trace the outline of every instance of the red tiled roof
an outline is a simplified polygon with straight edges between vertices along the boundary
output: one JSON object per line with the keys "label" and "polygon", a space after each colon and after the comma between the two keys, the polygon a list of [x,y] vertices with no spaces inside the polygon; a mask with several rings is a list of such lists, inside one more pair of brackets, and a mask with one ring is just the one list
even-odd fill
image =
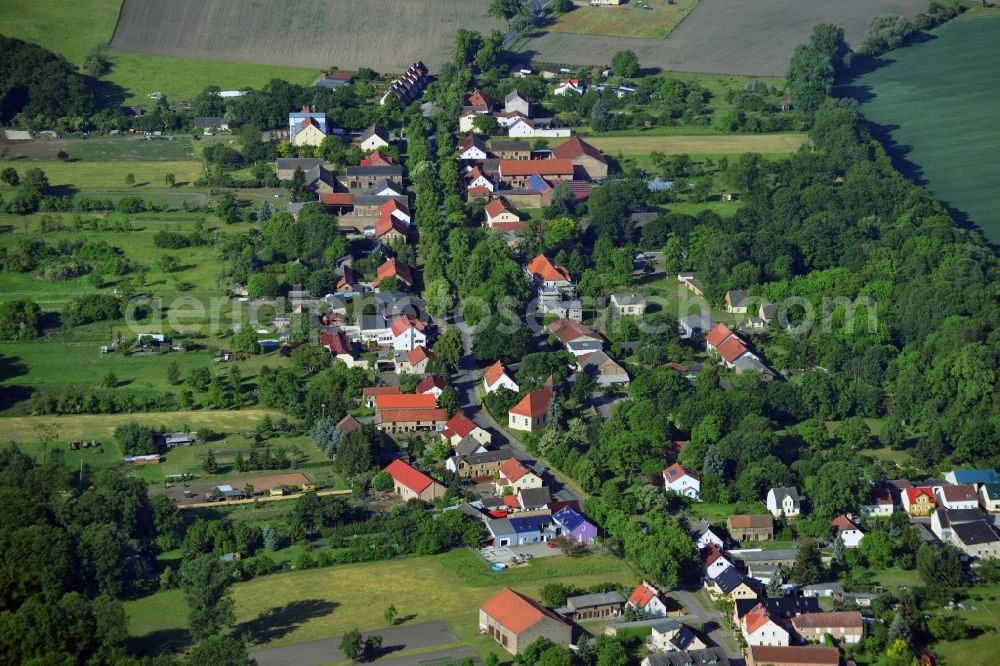
{"label": "red tiled roof", "polygon": [[394,164],[393,159],[377,150],[364,157],[360,162],[360,166],[390,166]]}
{"label": "red tiled roof", "polygon": [[708,567],[721,557],[723,554],[713,542],[710,542],[698,552],[704,566]]}
{"label": "red tiled roof", "polygon": [[707,334],[705,339],[708,344],[716,348],[726,339],[732,335],[732,331],[725,324],[719,323]]}
{"label": "red tiled roof", "polygon": [[361,427],[361,423],[352,415],[348,414],[337,423],[337,427],[346,435],[348,435],[357,429]]}
{"label": "red tiled roof", "polygon": [[587,337],[600,340],[601,336],[597,332],[583,324],[567,318],[562,318],[548,324],[548,328],[549,332],[556,336],[564,345],[581,337]]}
{"label": "red tiled roof", "polygon": [[504,506],[511,508],[520,508],[520,503],[516,495],[507,495],[502,498]]}
{"label": "red tiled roof", "polygon": [[769,528],[773,528],[773,523],[771,515],[733,515],[728,518],[729,528],[746,529],[750,528],[754,529]]}
{"label": "red tiled roof", "polygon": [[468,188],[467,194],[469,198],[485,197],[487,198],[492,195],[492,191],[488,187],[482,186],[472,187]]}
{"label": "red tiled roof", "polygon": [[407,314],[402,314],[394,320],[390,326],[390,329],[394,336],[398,336],[400,335],[409,328],[412,327],[419,331],[423,332],[426,327],[419,319],[411,318]]}
{"label": "red tiled roof", "polygon": [[431,357],[426,347],[419,345],[406,352],[410,364],[414,366],[427,359]]}
{"label": "red tiled roof", "polygon": [[431,478],[402,461],[397,459],[383,469],[398,483],[417,493],[421,492],[435,482]]}
{"label": "red tiled roof", "polygon": [[548,412],[553,397],[553,393],[551,389],[540,389],[529,393],[522,398],[509,412],[516,415],[531,418],[535,418]]}
{"label": "red tiled roof", "polygon": [[562,159],[574,159],[586,155],[600,162],[605,163],[605,159],[598,149],[582,140],[579,136],[575,134],[566,141],[558,146],[552,151],[555,158]]}
{"label": "red tiled roof", "polygon": [[335,331],[321,334],[319,339],[320,345],[328,348],[332,354],[336,355],[343,354],[349,354],[353,355],[353,346],[343,331]]}
{"label": "red tiled roof", "polygon": [[663,470],[663,476],[666,482],[670,483],[686,475],[697,480],[698,476],[691,472],[678,463],[676,463]]}
{"label": "red tiled roof", "polygon": [[434,409],[390,409],[380,412],[380,423],[421,422],[434,422],[439,423],[444,422],[447,418],[447,412],[443,409],[436,408]]}
{"label": "red tiled roof", "polygon": [[363,388],[363,395],[367,396],[372,395],[376,396],[383,395],[401,395],[401,390],[399,386],[378,386],[376,387],[367,387]]}
{"label": "red tiled roof", "polygon": [[648,603],[658,596],[655,591],[648,583],[644,582],[636,587],[630,596],[628,602],[639,608],[645,608]]}
{"label": "red tiled roof", "polygon": [[831,648],[815,646],[749,646],[751,656],[750,663],[759,665],[766,664],[778,664],[784,666],[791,664],[817,666],[837,666],[840,662],[840,651],[836,648]]}
{"label": "red tiled roof", "polygon": [[513,456],[504,461],[499,468],[500,477],[515,482],[531,471]]}
{"label": "red tiled roof", "polygon": [[544,254],[538,254],[526,267],[527,272],[540,281],[570,281],[571,279],[567,270],[563,267],[554,265]]}
{"label": "red tiled roof", "polygon": [[409,218],[409,211],[406,205],[402,204],[394,199],[389,199],[380,206],[379,211],[381,215],[388,215],[394,212],[400,212]]}
{"label": "red tiled roof", "polygon": [[831,525],[839,531],[848,530],[858,530],[857,526],[845,515],[841,515],[831,521]]}
{"label": "red tiled roof", "polygon": [[730,363],[749,351],[738,337],[734,335],[717,347],[716,350],[725,361]]}
{"label": "red tiled roof", "polygon": [[460,411],[452,416],[445,425],[446,430],[450,430],[453,434],[463,438],[479,426]]}
{"label": "red tiled roof", "polygon": [[353,194],[349,193],[330,193],[320,195],[320,201],[325,205],[343,206],[354,205]]}
{"label": "red tiled roof", "polygon": [[771,621],[767,612],[763,605],[758,603],[754,608],[745,615],[743,619],[747,633],[751,634]]}
{"label": "red tiled roof", "polygon": [[798,632],[802,629],[833,628],[839,627],[861,629],[863,625],[861,614],[857,611],[840,611],[838,612],[824,612],[804,613],[792,618],[792,624]]}
{"label": "red tiled roof", "polygon": [[515,215],[517,214],[501,199],[495,199],[488,203],[485,208],[488,218],[493,218],[505,212]]}
{"label": "red tiled roof", "polygon": [[372,283],[375,288],[382,280],[388,277],[395,277],[401,282],[412,287],[413,283],[413,279],[409,267],[393,258],[391,258],[378,267],[376,280]]}
{"label": "red tiled roof", "polygon": [[574,171],[572,160],[564,159],[546,159],[544,160],[502,160],[499,166],[500,174],[505,177],[511,176],[550,175],[572,175]]}
{"label": "red tiled roof", "polygon": [[397,218],[389,215],[383,215],[376,223],[374,231],[376,238],[381,238],[393,231],[397,232],[405,238],[408,234],[408,230],[406,224]]}
{"label": "red tiled roof", "polygon": [[501,360],[498,361],[485,370],[484,376],[487,385],[491,386],[497,382],[502,377],[508,374],[506,369]]}
{"label": "red tiled roof", "polygon": [[545,618],[561,624],[566,624],[565,620],[552,611],[533,600],[507,587],[505,587],[481,605],[480,609],[502,626],[514,634],[521,634]]}
{"label": "red tiled roof", "polygon": [[436,375],[432,374],[422,380],[417,384],[416,391],[419,394],[426,393],[434,388],[436,388],[443,391],[446,387],[446,384],[443,379]]}
{"label": "red tiled roof", "polygon": [[934,497],[933,490],[929,487],[913,487],[904,489],[909,502],[914,503],[920,495],[926,495],[933,503]]}
{"label": "red tiled roof", "polygon": [[476,90],[465,98],[465,105],[479,107],[492,107],[492,102],[488,97],[477,88]]}
{"label": "red tiled roof", "polygon": [[437,407],[437,400],[435,396],[431,394],[407,394],[398,393],[394,394],[384,394],[376,396],[376,406],[378,410],[391,409],[431,409]]}

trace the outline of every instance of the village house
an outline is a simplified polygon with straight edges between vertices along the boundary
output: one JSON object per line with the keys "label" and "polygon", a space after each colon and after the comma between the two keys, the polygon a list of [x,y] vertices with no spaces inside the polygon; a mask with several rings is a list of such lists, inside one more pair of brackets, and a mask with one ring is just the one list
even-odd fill
{"label": "village house", "polygon": [[412,288],[413,284],[413,277],[408,266],[394,258],[390,258],[378,267],[376,279],[372,283],[373,288],[378,289],[381,282],[388,278],[395,278],[398,286],[403,287]]}
{"label": "village house", "polygon": [[387,131],[375,125],[368,128],[357,138],[356,142],[359,148],[366,154],[379,149],[388,147],[390,142],[390,137]]}
{"label": "village house", "polygon": [[[550,138],[569,137],[572,133],[569,128],[551,128],[551,119],[531,119],[525,118],[520,114],[511,114],[506,120],[508,136],[512,138]],[[500,118],[501,123],[502,125],[504,119]]]}
{"label": "village house", "polygon": [[398,459],[388,465],[384,470],[392,478],[394,486],[394,492],[401,500],[406,501],[414,498],[429,502],[444,496],[446,488],[423,473]]}
{"label": "village house", "polygon": [[379,208],[380,217],[389,217],[402,223],[408,227],[411,222],[411,216],[408,208],[406,204],[401,202],[395,198],[388,198]]}
{"label": "village house", "polygon": [[410,350],[398,352],[395,356],[394,363],[394,369],[397,374],[409,373],[414,374],[423,374],[428,371],[428,367],[435,359],[435,355],[422,345],[419,345]]}
{"label": "village house", "polygon": [[874,486],[870,494],[868,502],[862,506],[861,511],[862,515],[866,517],[889,517],[896,511],[898,504],[896,497],[898,492],[890,484],[880,483]]}
{"label": "village house", "polygon": [[291,180],[296,169],[302,169],[303,172],[307,172],[318,166],[324,166],[324,160],[321,158],[278,158],[276,161],[276,174],[278,179],[284,181]]}
{"label": "village house", "polygon": [[314,85],[318,87],[332,89],[336,89],[352,83],[354,76],[347,72],[334,71],[326,74],[318,79]]}
{"label": "village house", "polygon": [[403,178],[403,167],[398,165],[378,166],[349,166],[345,168],[344,184],[351,192],[356,194],[363,193],[367,194],[370,189],[380,182],[387,180],[394,183],[400,183]]}
{"label": "village house", "polygon": [[348,414],[339,421],[336,427],[342,432],[345,437],[363,426],[354,416]]}
{"label": "village house", "polygon": [[559,96],[565,95],[569,93],[574,93],[582,96],[586,90],[586,85],[577,79],[562,79],[555,87],[552,94]]}
{"label": "village house", "polygon": [[515,392],[519,392],[519,386],[513,376],[499,359],[498,361],[486,369],[484,373],[483,380],[484,389],[486,393],[491,393],[501,387],[503,387]]}
{"label": "village house", "polygon": [[538,638],[544,638],[558,645],[569,645],[572,637],[572,626],[555,613],[537,602],[505,586],[479,608],[479,628],[482,633],[487,633],[511,654],[517,654]]}
{"label": "village house", "polygon": [[986,511],[993,513],[1000,512],[1000,483],[987,483],[980,486],[979,496],[980,506]]}
{"label": "village house", "polygon": [[765,541],[773,539],[773,518],[769,515],[731,515],[727,520],[727,526],[730,536],[737,541]]}
{"label": "village house", "polygon": [[795,517],[801,514],[801,499],[796,488],[792,487],[776,487],[769,490],[766,501],[767,510],[776,518],[783,516],[788,517]]}
{"label": "village house", "polygon": [[[548,488],[542,487],[540,488],[524,488],[519,491],[516,496],[521,509],[528,511],[533,511],[546,509],[551,502],[551,494]],[[554,514],[552,518],[558,522],[558,515]]]}
{"label": "village house", "polygon": [[210,117],[198,116],[200,117],[193,117],[192,124],[196,127],[203,130],[209,130],[213,128],[224,131],[229,131],[229,123],[222,117]]}
{"label": "village house", "polygon": [[612,311],[616,316],[626,316],[643,317],[646,307],[646,300],[644,296],[640,294],[612,294],[610,297],[610,303]]}
{"label": "village house", "polygon": [[447,421],[444,428],[441,432],[442,438],[449,442],[452,446],[456,446],[462,439],[468,436],[472,437],[484,445],[488,445],[491,441],[491,436],[489,432],[479,426],[473,421],[465,416],[463,412],[458,411]]}
{"label": "village house", "polygon": [[979,507],[978,493],[975,485],[969,484],[961,485],[947,485],[935,487],[936,496],[940,504],[949,509],[975,509]]}
{"label": "village house", "polygon": [[574,177],[581,180],[594,181],[602,181],[607,178],[608,168],[608,163],[598,149],[582,140],[578,135],[574,135],[551,151],[555,159],[569,160],[574,168]]}
{"label": "village house", "polygon": [[707,351],[716,351],[724,342],[728,340],[734,335],[731,329],[723,323],[719,323],[707,333],[705,337],[705,343]]}
{"label": "village house", "polygon": [[376,422],[380,429],[390,434],[426,430],[439,430],[447,420],[447,412],[437,407],[436,398],[429,394],[384,394],[377,395],[375,400]]}
{"label": "village house", "polygon": [[489,140],[489,152],[501,160],[527,160],[531,159],[531,145],[526,141],[494,139]]}
{"label": "village house", "polygon": [[521,490],[527,488],[539,488],[544,485],[543,480],[529,468],[515,458],[509,458],[500,465],[497,477],[494,482],[496,495],[504,495],[507,489],[511,489],[515,495]]}
{"label": "village house", "polygon": [[393,351],[404,352],[412,350],[419,346],[427,346],[426,325],[418,319],[412,318],[404,314],[394,319],[389,327]]}
{"label": "village house", "polygon": [[598,386],[605,387],[628,384],[630,380],[628,373],[622,366],[603,351],[599,350],[593,352],[577,356],[577,371],[593,377]]}
{"label": "village house", "polygon": [[651,633],[646,645],[651,651],[670,652],[693,650],[702,650],[707,647],[688,626],[674,619],[664,619],[650,624]]}
{"label": "village house", "polygon": [[561,615],[569,620],[576,621],[617,617],[621,614],[624,606],[625,600],[619,592],[615,591],[572,596],[566,598],[565,606],[555,610]]}
{"label": "village house", "polygon": [[295,146],[319,146],[329,133],[325,113],[318,113],[311,107],[303,107],[301,112],[288,114],[289,128],[289,142]]}
{"label": "village house", "polygon": [[758,604],[741,618],[740,629],[748,646],[790,646],[791,638],[789,632],[780,624],[773,619],[762,604]]}
{"label": "village house", "polygon": [[399,386],[381,386],[377,387],[364,387],[362,393],[364,407],[371,409],[375,408],[377,397],[381,395],[401,395],[401,390]]}
{"label": "village house", "polygon": [[376,150],[367,155],[360,160],[359,165],[363,167],[369,166],[376,167],[386,167],[395,165],[392,157],[384,153],[380,150],[376,149]]}
{"label": "village house", "polygon": [[489,157],[485,143],[481,137],[475,135],[471,135],[462,138],[459,142],[458,148],[459,152],[459,159],[467,161],[482,161]]}
{"label": "village house", "polygon": [[709,580],[713,580],[728,569],[734,566],[732,562],[725,555],[722,551],[713,544],[709,544],[698,552],[706,576]]}
{"label": "village house", "polygon": [[676,463],[663,470],[662,476],[664,483],[664,488],[667,492],[671,492],[689,497],[693,499],[698,499],[700,491],[700,482],[698,477],[678,463]]}
{"label": "village house", "polygon": [[486,222],[487,226],[492,229],[497,229],[507,232],[516,232],[521,230],[524,226],[520,216],[509,206],[505,200],[499,198],[491,201],[485,206]]}
{"label": "village house", "polygon": [[531,176],[538,176],[548,182],[563,182],[572,180],[574,176],[574,167],[572,161],[567,159],[548,159],[546,160],[501,160],[499,164],[499,177],[508,187],[519,189],[528,187]]}
{"label": "village house", "polygon": [[928,516],[935,508],[935,500],[932,488],[927,486],[913,487],[904,489],[902,494],[903,506],[904,510],[908,515],[916,517]]}
{"label": "village house", "polygon": [[982,520],[985,516],[977,509],[971,509],[953,510],[939,505],[932,513],[930,527],[932,533],[944,544],[952,544],[953,534],[953,527],[958,524]]}
{"label": "village house", "polygon": [[508,413],[508,425],[509,429],[531,432],[545,427],[548,423],[548,414],[553,398],[553,391],[547,387],[527,393]]}
{"label": "village house", "polygon": [[789,567],[793,566],[797,555],[797,548],[790,548],[788,549],[783,549],[761,550],[757,551],[745,550],[737,554],[748,568],[752,566],[785,566]]}
{"label": "village house", "polygon": [[725,293],[724,299],[726,306],[726,311],[730,313],[744,314],[748,312],[750,302],[745,290],[730,290]]}
{"label": "village house", "polygon": [[710,580],[710,593],[717,597],[723,597],[730,600],[741,599],[754,599],[758,598],[757,592],[744,576],[734,566],[726,568],[721,574]]}
{"label": "village house", "polygon": [[648,655],[640,662],[640,666],[729,666],[730,662],[724,650],[718,647],[710,648],[672,651],[664,652],[655,652]]}
{"label": "village house", "polygon": [[970,557],[981,559],[1000,559],[1000,536],[995,527],[983,520],[952,525],[952,542],[955,547]]}
{"label": "village house", "polygon": [[553,514],[553,519],[560,527],[561,536],[564,536],[578,543],[587,544],[597,535],[597,528],[582,515],[571,507],[566,506]]}
{"label": "village house", "polygon": [[379,104],[384,106],[390,97],[395,97],[402,107],[419,98],[427,84],[428,68],[419,60],[410,66],[403,74],[390,85],[389,89],[380,99]]}
{"label": "village house", "polygon": [[354,367],[356,356],[353,343],[342,330],[320,334],[319,341],[320,346],[327,348],[335,360],[340,361],[351,367]]}
{"label": "village house", "polygon": [[710,543],[714,544],[720,549],[724,549],[727,541],[725,533],[720,529],[711,525],[706,519],[702,519],[691,525],[691,535],[695,542],[695,546],[699,550]]}
{"label": "village house", "polygon": [[509,449],[489,451],[462,456],[457,455],[447,459],[446,468],[462,478],[485,479],[491,480],[494,475],[498,474],[502,464],[514,457]]}
{"label": "village house", "polygon": [[864,625],[860,612],[856,611],[840,611],[835,612],[805,613],[792,618],[792,626],[803,642],[823,642],[825,637],[828,633],[840,644],[854,644],[860,642],[864,633]]}
{"label": "village house", "polygon": [[455,457],[462,457],[474,454],[487,452],[488,448],[469,434],[458,442],[454,447],[453,452]]}
{"label": "village house", "polygon": [[657,618],[666,616],[667,608],[661,597],[660,592],[650,583],[644,581],[634,589],[629,598],[627,604],[643,612],[650,617]]}
{"label": "village house", "polygon": [[[563,318],[550,323],[547,327],[548,332],[552,335],[570,351],[576,356],[603,349],[603,338],[600,334],[584,324],[568,318]],[[582,345],[579,343],[593,343],[589,345]]]}
{"label": "village house", "polygon": [[374,235],[377,241],[386,247],[390,247],[399,241],[408,242],[408,226],[395,217],[384,216],[379,218],[374,228]]}
{"label": "village house", "polygon": [[520,113],[527,117],[531,118],[531,106],[529,100],[520,92],[514,89],[505,96],[504,103],[504,113]]}
{"label": "village house", "polygon": [[479,196],[488,198],[493,193],[496,188],[494,184],[481,170],[477,165],[470,169],[466,175],[466,183],[467,195],[470,199]]}
{"label": "village house", "polygon": [[860,528],[846,515],[842,515],[834,519],[831,523],[835,531],[835,535],[840,537],[843,543],[846,548],[857,548],[864,534]]}
{"label": "village house", "polygon": [[836,647],[800,646],[759,646],[749,646],[747,653],[747,666],[838,666],[841,662],[840,652]]}

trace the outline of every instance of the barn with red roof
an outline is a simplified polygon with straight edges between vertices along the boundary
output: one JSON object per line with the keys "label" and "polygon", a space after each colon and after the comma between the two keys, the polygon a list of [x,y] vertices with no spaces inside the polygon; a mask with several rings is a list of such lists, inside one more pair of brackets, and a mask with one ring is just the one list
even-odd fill
{"label": "barn with red roof", "polygon": [[505,586],[479,608],[479,627],[481,632],[488,634],[511,654],[519,654],[531,643],[539,638],[544,638],[556,644],[568,646],[572,638],[572,627],[559,615],[534,600]]}

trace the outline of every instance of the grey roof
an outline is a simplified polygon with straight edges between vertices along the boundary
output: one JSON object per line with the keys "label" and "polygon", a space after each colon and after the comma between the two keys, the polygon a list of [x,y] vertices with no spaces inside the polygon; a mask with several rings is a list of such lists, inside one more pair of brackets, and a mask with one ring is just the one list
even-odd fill
{"label": "grey roof", "polygon": [[828,582],[826,583],[820,583],[802,586],[802,591],[818,591],[816,592],[824,591],[822,592],[829,591],[835,594],[844,594],[844,589],[838,582]]}
{"label": "grey roof", "polygon": [[192,122],[194,126],[201,128],[216,127],[227,124],[223,117],[195,117]]}
{"label": "grey roof", "polygon": [[729,666],[729,660],[722,648],[708,648],[706,649],[685,651],[681,650],[659,653],[652,653],[645,657],[643,663],[649,666]]}
{"label": "grey roof", "polygon": [[538,488],[530,488],[522,489],[519,494],[522,502],[522,506],[526,507],[531,506],[543,506],[548,504],[551,500],[551,495],[549,489],[545,486]]}
{"label": "grey roof", "polygon": [[464,457],[465,462],[471,465],[503,461],[515,456],[510,450],[493,450],[481,453],[469,455]]}
{"label": "grey roof", "polygon": [[715,325],[709,316],[698,314],[692,314],[680,319],[679,324],[687,331],[698,331],[704,333],[710,331]]}
{"label": "grey roof", "polygon": [[379,196],[375,192],[387,188],[399,194],[403,194],[403,188],[395,182],[387,178],[383,178],[376,181],[369,190],[369,193],[375,196]]}
{"label": "grey roof", "polygon": [[776,307],[773,303],[762,303],[760,307],[760,313],[764,319],[770,320],[774,318]]}
{"label": "grey roof", "polygon": [[589,351],[594,352],[603,350],[603,343],[597,340],[592,340],[578,339],[566,343],[566,347],[582,351]]}
{"label": "grey roof", "polygon": [[509,519],[505,518],[498,519],[487,519],[486,523],[487,527],[494,536],[495,537],[501,535],[512,535],[516,533],[513,525]]}
{"label": "grey roof", "polygon": [[952,527],[953,533],[966,546],[994,543],[1000,541],[1000,536],[994,528],[983,520],[957,524]]}
{"label": "grey roof", "polygon": [[948,509],[942,506],[938,506],[935,510],[942,525],[946,527],[984,519],[984,515],[979,509]]}
{"label": "grey roof", "polygon": [[461,439],[455,448],[455,455],[458,457],[467,456],[472,454],[483,445],[470,433]]}
{"label": "grey roof", "polygon": [[306,171],[316,166],[323,164],[324,160],[321,158],[278,158],[276,161],[276,167],[278,171],[287,170],[293,170],[299,167]]}
{"label": "grey roof", "polygon": [[361,143],[374,136],[376,136],[389,143],[389,134],[384,130],[374,125],[364,131],[358,138],[358,142]]}
{"label": "grey roof", "polygon": [[361,331],[379,330],[388,328],[389,326],[388,322],[384,316],[380,315],[360,315],[358,318],[358,324]]}
{"label": "grey roof", "polygon": [[319,181],[326,183],[333,186],[337,183],[333,173],[328,170],[323,164],[318,164],[305,171],[305,176],[306,184],[310,186]]}
{"label": "grey roof", "polygon": [[405,205],[409,204],[407,195],[375,195],[367,194],[355,194],[353,198],[355,206],[362,205],[380,205],[391,199]]}
{"label": "grey roof", "polygon": [[643,294],[636,294],[614,294],[612,297],[618,305],[637,305],[644,304],[647,302]]}
{"label": "grey roof", "polygon": [[[745,354],[733,361],[733,366],[739,370],[748,371],[755,371],[767,374],[773,374],[773,372],[762,362],[758,359],[747,354]],[[798,504],[798,499],[794,498],[792,499]]]}
{"label": "grey roof", "polygon": [[796,506],[799,505],[801,499],[795,487],[776,487],[771,489],[774,493],[776,502],[780,505],[785,497],[790,496]]}
{"label": "grey roof", "polygon": [[295,202],[286,204],[286,212],[293,215],[299,213],[306,204],[308,202]]}
{"label": "grey roof", "polygon": [[822,611],[817,597],[793,597],[787,596],[780,598],[771,598],[763,597],[756,599],[738,600],[734,602],[737,617],[741,618],[758,604],[762,604],[769,615],[787,619],[805,613],[814,613]]}
{"label": "grey roof", "polygon": [[797,549],[793,548],[791,549],[782,549],[741,552],[732,552],[736,556],[742,558],[745,563],[753,563],[775,561],[793,561],[797,554]]}
{"label": "grey roof", "polygon": [[347,176],[378,176],[386,178],[401,178],[403,174],[403,167],[399,165],[391,165],[389,166],[350,166],[346,167],[346,172]]}
{"label": "grey roof", "polygon": [[719,587],[723,594],[729,594],[744,582],[744,578],[735,567],[730,566],[715,578],[715,584]]}
{"label": "grey roof", "polygon": [[513,140],[499,140],[491,139],[489,142],[490,149],[495,152],[522,151],[531,151],[531,146],[527,141]]}
{"label": "grey roof", "polygon": [[614,363],[618,366],[618,370],[611,370],[603,375],[606,376],[615,376],[627,374],[627,370],[602,350],[598,350],[584,356],[580,357],[579,365],[582,371],[586,372],[590,371],[599,372],[600,365],[610,361]]}
{"label": "grey roof", "polygon": [[738,289],[736,290],[731,290],[727,292],[729,299],[733,306],[740,306],[747,305],[747,295],[746,290]]}
{"label": "grey roof", "polygon": [[675,631],[685,625],[683,625],[675,619],[671,618],[667,618],[658,620],[650,624],[651,630],[659,633],[663,633]]}
{"label": "grey roof", "polygon": [[599,606],[613,604],[622,604],[626,601],[619,591],[611,591],[609,592],[588,594],[569,597],[566,600],[566,606],[570,607],[576,610],[589,607]]}
{"label": "grey roof", "polygon": [[521,93],[518,90],[514,89],[506,95],[505,100],[505,104],[519,99],[526,101],[528,101],[526,97]]}
{"label": "grey roof", "polygon": [[937,546],[939,542],[937,538],[928,528],[925,524],[917,522],[911,524],[920,538],[929,545],[933,546]]}

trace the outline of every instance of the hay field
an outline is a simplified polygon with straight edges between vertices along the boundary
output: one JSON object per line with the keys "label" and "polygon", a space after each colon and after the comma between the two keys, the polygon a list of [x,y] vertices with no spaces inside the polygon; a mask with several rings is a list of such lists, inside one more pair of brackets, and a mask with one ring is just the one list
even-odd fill
{"label": "hay field", "polygon": [[646,155],[653,151],[658,151],[666,154],[713,155],[737,155],[748,152],[767,154],[795,152],[806,142],[806,133],[771,133],[766,134],[703,135],[691,136],[663,135],[601,136],[586,137],[586,141],[599,149],[604,153],[612,155],[619,153],[626,156]]}
{"label": "hay field", "polygon": [[526,41],[521,49],[538,61],[572,65],[608,65],[616,51],[630,49],[636,52],[642,66],[665,70],[783,76],[796,44],[806,41],[815,23],[829,22],[843,26],[851,44],[858,44],[872,15],[903,14],[911,16],[927,8],[926,0],[841,0],[835,3],[818,0],[771,0],[767,2],[737,2],[733,0],[701,0],[684,21],[663,40],[651,40],[553,32],[543,33]]}
{"label": "hay field", "polygon": [[892,52],[882,59],[882,66],[857,78],[837,92],[860,99],[862,112],[879,137],[883,139],[901,171],[923,185],[936,197],[950,207],[960,221],[977,225],[991,242],[1000,245],[1000,206],[997,202],[1000,178],[996,157],[1000,152],[1000,127],[993,121],[1000,106],[1000,50],[997,45],[1000,34],[1000,12],[974,10],[933,31],[933,39]]}
{"label": "hay field", "polygon": [[344,69],[368,67],[384,72],[400,72],[418,58],[434,68],[448,60],[458,28],[474,28],[485,33],[501,25],[486,15],[489,0],[427,0],[419,3],[396,0],[260,0],[250,3],[221,0],[125,0],[112,43],[115,50],[176,57],[303,67],[329,67],[335,65]]}
{"label": "hay field", "polygon": [[553,24],[547,27],[550,32],[557,32],[651,39],[663,39],[684,19],[696,4],[698,0],[676,0],[675,4],[669,4],[668,0],[644,0],[650,9],[644,9],[641,2],[631,2],[618,6],[576,6],[572,11],[558,16]]}

